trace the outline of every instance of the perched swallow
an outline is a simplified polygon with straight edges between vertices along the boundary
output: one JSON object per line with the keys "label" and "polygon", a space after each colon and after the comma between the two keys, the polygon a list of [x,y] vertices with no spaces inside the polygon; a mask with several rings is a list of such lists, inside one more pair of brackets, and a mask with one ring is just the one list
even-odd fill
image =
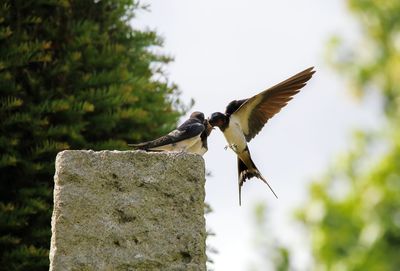
{"label": "perched swallow", "polygon": [[205,127],[204,131],[201,133],[200,138],[201,139],[200,141],[196,141],[196,143],[190,147],[187,151],[191,153],[196,153],[202,155],[203,155],[207,152],[208,148],[208,146],[207,139],[214,127],[210,125],[207,119],[205,119],[203,123],[203,124]]}
{"label": "perched swallow", "polygon": [[228,145],[237,155],[238,159],[238,175],[239,197],[239,203],[241,206],[241,187],[246,180],[255,177],[260,179],[267,184],[273,194],[277,197],[271,186],[261,174],[252,160],[247,143],[251,141],[261,130],[270,118],[271,118],[283,108],[306,84],[315,72],[313,66],[268,89],[250,98],[241,100],[235,100],[229,103],[224,114],[219,112],[212,113],[209,123],[213,126],[217,126],[223,133],[228,143]]}
{"label": "perched swallow", "polygon": [[187,120],[181,125],[176,129],[172,131],[168,134],[152,141],[145,142],[137,144],[127,144],[135,149],[150,151],[181,151],[195,153],[202,155],[207,151],[207,138],[210,132],[209,127],[213,128],[209,125],[202,112],[193,112],[188,120]]}

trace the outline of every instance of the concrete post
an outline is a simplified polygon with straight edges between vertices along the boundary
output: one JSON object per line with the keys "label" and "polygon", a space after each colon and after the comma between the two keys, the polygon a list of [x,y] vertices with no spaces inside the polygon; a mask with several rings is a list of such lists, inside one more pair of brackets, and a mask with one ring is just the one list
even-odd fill
{"label": "concrete post", "polygon": [[54,207],[52,219],[52,233],[50,255],[50,270],[86,270],[135,270],[139,271],[160,270],[206,270],[204,203],[204,190],[205,176],[204,161],[200,156],[186,153],[148,153],[140,151],[64,151],[57,154],[54,193]]}

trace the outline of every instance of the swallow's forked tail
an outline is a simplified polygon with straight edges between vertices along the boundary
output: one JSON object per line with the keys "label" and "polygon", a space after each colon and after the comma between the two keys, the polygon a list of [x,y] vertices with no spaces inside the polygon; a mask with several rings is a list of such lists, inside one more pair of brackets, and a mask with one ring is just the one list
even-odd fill
{"label": "swallow's forked tail", "polygon": [[154,141],[147,141],[149,142],[145,142],[136,144],[128,144],[128,146],[133,147],[134,150],[142,150],[150,152],[160,152],[164,150],[160,149],[151,149],[154,148]]}
{"label": "swallow's forked tail", "polygon": [[245,150],[245,151],[244,155],[240,155],[252,166],[250,168],[246,166],[245,161],[244,163],[238,155],[238,177],[239,199],[239,205],[241,205],[241,189],[243,185],[243,184],[247,179],[251,179],[253,177],[259,178],[261,180],[267,185],[272,192],[276,198],[278,198],[276,194],[270,185],[266,180],[261,174],[255,165],[251,158],[249,150]]}
{"label": "swallow's forked tail", "polygon": [[141,150],[145,150],[148,143],[146,141],[145,143],[133,144],[129,144],[127,145],[134,148],[132,149],[138,150],[143,149]]}

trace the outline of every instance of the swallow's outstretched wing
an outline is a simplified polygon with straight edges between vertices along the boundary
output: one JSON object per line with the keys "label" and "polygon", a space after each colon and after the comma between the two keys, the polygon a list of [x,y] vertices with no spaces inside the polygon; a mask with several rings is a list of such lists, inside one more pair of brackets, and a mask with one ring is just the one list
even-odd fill
{"label": "swallow's outstretched wing", "polygon": [[238,100],[233,101],[227,106],[225,114],[228,116],[235,115],[239,121],[247,142],[250,142],[261,130],[270,118],[271,118],[283,108],[293,97],[296,94],[305,86],[315,72],[313,66],[303,71],[276,85],[248,99]]}

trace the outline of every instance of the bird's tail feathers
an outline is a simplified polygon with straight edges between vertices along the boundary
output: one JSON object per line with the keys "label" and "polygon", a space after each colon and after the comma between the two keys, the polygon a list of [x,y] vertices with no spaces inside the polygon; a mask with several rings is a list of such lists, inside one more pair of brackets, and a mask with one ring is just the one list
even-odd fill
{"label": "bird's tail feathers", "polygon": [[139,144],[128,144],[129,147],[133,147],[134,150],[135,148],[135,150],[143,148],[143,143]]}
{"label": "bird's tail feathers", "polygon": [[133,147],[134,150],[143,150],[153,152],[159,152],[163,150],[152,149],[153,147],[152,145],[153,141],[148,141],[150,142],[146,142],[135,144],[128,144],[128,146]]}
{"label": "bird's tail feathers", "polygon": [[274,191],[271,186],[267,181],[261,174],[258,170],[257,168],[256,170],[256,174],[255,172],[254,176],[260,179],[266,184],[277,199],[278,199],[278,197]]}
{"label": "bird's tail feathers", "polygon": [[241,189],[243,185],[243,184],[246,180],[246,177],[247,167],[242,160],[238,157],[237,156],[238,162],[238,180],[239,198],[239,206],[241,206]]}
{"label": "bird's tail feathers", "polygon": [[134,148],[132,149],[139,150],[146,150],[149,144],[149,142],[142,142],[144,143],[134,144],[129,144],[127,145]]}
{"label": "bird's tail feathers", "polygon": [[255,177],[263,181],[269,188],[276,198],[278,198],[276,194],[270,185],[257,168],[253,161],[252,160],[249,152],[247,149],[246,153],[245,157],[244,157],[247,163],[251,165],[250,169],[243,160],[242,162],[238,155],[238,175],[239,197],[239,205],[241,205],[241,189],[242,187],[244,182],[248,179]]}

